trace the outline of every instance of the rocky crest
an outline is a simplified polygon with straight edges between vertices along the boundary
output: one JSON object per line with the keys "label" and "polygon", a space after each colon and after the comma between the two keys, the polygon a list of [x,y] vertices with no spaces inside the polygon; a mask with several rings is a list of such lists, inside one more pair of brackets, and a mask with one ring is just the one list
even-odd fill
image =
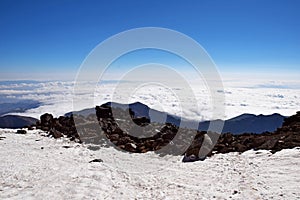
{"label": "rocky crest", "polygon": [[35,127],[44,131],[48,132],[50,134],[47,136],[51,136],[55,138],[59,138],[64,136],[68,137],[72,141],[76,139],[77,139],[78,142],[81,142],[75,126],[73,116],[69,117],[65,117],[61,116],[58,118],[54,118],[51,114],[47,113],[44,114],[40,116],[40,120],[36,123]]}
{"label": "rocky crest", "polygon": [[[58,118],[54,118],[51,114],[45,114],[41,116],[35,127],[48,132],[51,137],[58,138],[64,136],[68,137],[72,140],[79,142],[91,143],[104,146],[113,146],[121,150],[133,153],[144,153],[150,151],[155,151],[162,155],[168,154],[177,155],[185,155],[183,162],[199,160],[204,159],[206,154],[210,156],[217,153],[242,152],[252,149],[256,150],[261,149],[271,150],[273,153],[286,148],[300,147],[300,111],[295,115],[285,119],[283,125],[274,132],[266,132],[262,134],[254,134],[246,133],[238,135],[234,135],[229,133],[218,135],[220,134],[203,131],[197,131],[189,129],[179,129],[176,125],[169,123],[162,124],[151,122],[149,118],[142,116],[136,116],[133,110],[117,108],[112,109],[107,103],[96,107],[96,115],[82,116],[78,115],[62,116]],[[203,147],[204,141],[209,141],[214,137],[219,137],[217,142],[211,151],[213,144],[206,142]],[[200,148],[207,149],[202,157],[199,153]],[[118,115],[115,119],[113,113]],[[76,120],[76,128],[74,122]]]}
{"label": "rocky crest", "polygon": [[263,149],[270,150],[274,153],[283,149],[289,148],[300,147],[300,112],[297,112],[297,114],[285,119],[283,124],[281,128],[279,128],[274,132],[266,132],[262,134],[245,134],[239,135],[225,134],[221,135],[217,144],[213,150],[217,153],[225,153],[233,151],[242,152],[251,149],[256,149],[254,150]]}

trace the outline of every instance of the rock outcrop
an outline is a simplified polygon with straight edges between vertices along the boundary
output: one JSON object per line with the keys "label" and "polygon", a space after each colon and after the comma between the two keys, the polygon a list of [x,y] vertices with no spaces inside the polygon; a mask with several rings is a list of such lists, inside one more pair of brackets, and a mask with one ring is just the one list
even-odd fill
{"label": "rock outcrop", "polygon": [[[140,117],[132,118],[135,116],[133,111],[131,109],[125,110],[120,109],[122,108],[115,108],[114,113],[123,118],[119,120],[114,118],[112,112],[112,108],[108,105],[96,106],[96,113],[99,124],[105,135],[109,140],[112,143],[119,148],[128,152],[137,153],[144,153],[148,151],[155,151],[159,150],[163,147],[170,143],[174,138],[179,128],[172,124],[168,123],[164,125],[153,123],[150,124],[150,119],[146,117]],[[130,119],[127,118],[130,116]],[[154,131],[158,131],[155,133]]]}
{"label": "rock outcrop", "polygon": [[[283,125],[274,132],[266,132],[261,134],[257,134],[245,133],[240,135],[236,135],[229,133],[224,134],[220,135],[217,143],[212,150],[208,155],[209,156],[218,153],[240,152],[244,152],[251,149],[258,150],[269,150],[274,153],[283,149],[298,147],[300,147],[300,112],[297,112],[297,114],[292,116],[285,119]],[[183,161],[189,161],[191,160],[187,159],[191,157],[194,159],[191,161],[198,160],[202,157],[198,155],[203,141],[203,136],[205,133],[204,131],[202,135],[197,134],[191,146],[187,150]]]}
{"label": "rock outcrop", "polygon": [[[274,132],[267,132],[260,134],[256,134],[246,133],[238,135],[234,135],[230,133],[220,134],[203,131],[199,131],[188,129],[182,129],[171,123],[160,124],[153,122],[146,116],[135,115],[134,111],[130,109],[114,108],[114,112],[108,103],[98,106],[94,109],[96,114],[87,116],[73,115],[56,118],[47,113],[42,115],[36,124],[36,128],[46,131],[54,138],[67,137],[78,142],[91,143],[104,146],[113,146],[118,149],[133,153],[144,153],[150,151],[154,151],[162,155],[170,154],[175,155],[184,155],[184,162],[204,160],[206,156],[210,156],[217,153],[242,152],[252,149],[256,150],[261,149],[271,150],[273,153],[287,148],[300,147],[300,111],[295,115],[285,119],[283,125]],[[216,144],[212,143],[212,138],[218,138]],[[115,118],[113,114],[118,115]]]}
{"label": "rock outcrop", "polygon": [[79,142],[81,142],[75,126],[73,116],[69,117],[60,116],[59,118],[55,118],[51,115],[53,114],[46,113],[40,116],[40,120],[35,125],[37,129],[40,129],[49,133],[49,136],[53,136],[55,138],[59,138],[64,136],[69,137],[71,141],[75,140]]}

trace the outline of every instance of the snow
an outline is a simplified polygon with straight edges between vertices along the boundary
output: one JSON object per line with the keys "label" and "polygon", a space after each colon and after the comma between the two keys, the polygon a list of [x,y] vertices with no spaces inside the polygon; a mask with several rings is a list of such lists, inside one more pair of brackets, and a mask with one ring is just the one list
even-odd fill
{"label": "snow", "polygon": [[[272,154],[268,151],[248,151],[242,154],[235,153],[223,154],[218,154],[201,162],[187,163],[181,163],[182,157],[176,156],[160,157],[153,153],[139,154],[124,153],[113,148],[101,148],[97,150],[90,150],[87,144],[79,144],[69,141],[65,138],[59,139],[44,137],[45,133],[37,130],[29,131],[24,135],[14,134],[17,130],[7,129],[0,129],[0,137],[4,137],[0,142],[0,199],[122,199],[296,199],[300,197],[300,158],[300,148],[288,149]],[[102,158],[103,162],[97,162],[89,163],[92,159]]]}

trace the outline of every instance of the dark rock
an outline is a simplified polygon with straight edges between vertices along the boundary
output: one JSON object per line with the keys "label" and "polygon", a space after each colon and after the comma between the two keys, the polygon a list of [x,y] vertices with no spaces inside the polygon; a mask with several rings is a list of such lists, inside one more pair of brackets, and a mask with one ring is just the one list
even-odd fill
{"label": "dark rock", "polygon": [[136,149],[134,144],[132,143],[127,143],[126,145],[125,143],[125,147],[124,150],[128,152],[136,152]]}
{"label": "dark rock", "polygon": [[195,137],[193,141],[192,142],[192,143],[186,151],[186,155],[187,157],[195,155],[198,155],[202,144],[204,140],[204,132],[198,132]]}
{"label": "dark rock", "polygon": [[163,133],[162,138],[167,141],[171,141],[175,136],[175,134],[171,132],[169,132],[164,134]]}
{"label": "dark rock", "polygon": [[259,145],[258,149],[262,149],[271,150],[274,148],[278,141],[279,140],[275,138],[273,139],[269,138],[271,139],[266,140],[265,143],[263,143],[260,147]]}
{"label": "dark rock", "polygon": [[154,145],[155,147],[155,140],[146,140],[144,143],[145,146],[149,148],[153,147]]}
{"label": "dark rock", "polygon": [[63,135],[63,134],[55,129],[54,130],[50,130],[50,134],[56,139],[64,136]]}
{"label": "dark rock", "polygon": [[244,152],[248,150],[249,150],[245,145],[241,144],[240,145],[239,143],[235,145],[235,150],[238,152]]}
{"label": "dark rock", "polygon": [[96,162],[103,162],[103,160],[101,159],[94,159],[90,161],[89,162],[89,163]]}
{"label": "dark rock", "polygon": [[96,151],[100,149],[100,146],[89,146],[87,147],[89,150]]}
{"label": "dark rock", "polygon": [[118,147],[120,145],[124,145],[128,143],[132,143],[133,142],[129,136],[123,136],[125,137],[120,137],[120,138],[117,143]]}
{"label": "dark rock", "polygon": [[140,126],[145,126],[149,124],[150,123],[150,119],[145,117],[139,117],[137,118],[133,118],[134,123]]}
{"label": "dark rock", "polygon": [[183,158],[182,162],[192,162],[199,161],[203,161],[207,158],[205,157],[207,156],[199,157],[193,154],[188,156],[185,155]]}
{"label": "dark rock", "polygon": [[41,130],[45,131],[49,131],[50,130],[50,126],[43,126],[42,125]]}
{"label": "dark rock", "polygon": [[25,130],[18,129],[20,130],[17,130],[16,134],[26,134],[28,132]]}
{"label": "dark rock", "polygon": [[53,118],[52,114],[47,113],[43,114],[40,118],[41,124],[45,126],[50,126],[53,120]]}
{"label": "dark rock", "polygon": [[109,139],[112,141],[117,141],[119,139],[119,135],[117,134],[111,134],[113,135],[109,135]]}
{"label": "dark rock", "polygon": [[98,106],[96,106],[96,115],[99,122],[100,118],[108,118],[112,117],[112,112],[110,107]]}

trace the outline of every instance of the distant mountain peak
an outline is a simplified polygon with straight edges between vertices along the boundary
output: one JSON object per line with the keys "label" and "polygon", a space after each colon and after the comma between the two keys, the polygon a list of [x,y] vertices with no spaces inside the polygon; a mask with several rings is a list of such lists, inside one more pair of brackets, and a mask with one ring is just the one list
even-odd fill
{"label": "distant mountain peak", "polygon": [[26,126],[29,126],[34,124],[39,120],[31,117],[30,117],[15,115],[5,115],[0,117],[0,128],[22,128]]}
{"label": "distant mountain peak", "polygon": [[[285,117],[277,113],[269,115],[258,115],[247,113],[235,117],[224,121],[223,133],[229,132],[235,134],[250,133],[254,133],[259,134],[265,132],[272,132],[281,126]],[[187,122],[186,124],[190,124],[188,123],[193,121],[183,119],[183,118],[160,111],[151,108],[145,104],[137,101],[133,103],[128,104],[124,104],[112,102],[108,102],[101,105],[102,106],[106,106],[118,108],[125,110],[129,108],[134,112],[134,117],[144,117],[148,118],[151,122],[166,123],[164,122],[175,124],[173,125],[180,126],[182,120]],[[194,122],[198,124],[198,131],[204,131],[208,130],[209,125],[211,121],[206,121],[202,122]],[[87,116],[90,114],[95,114],[95,108],[91,108],[90,109],[86,109],[72,113]],[[213,120],[216,121],[222,121],[224,120]],[[187,128],[192,128],[188,125]],[[66,116],[70,115],[69,112]]]}

